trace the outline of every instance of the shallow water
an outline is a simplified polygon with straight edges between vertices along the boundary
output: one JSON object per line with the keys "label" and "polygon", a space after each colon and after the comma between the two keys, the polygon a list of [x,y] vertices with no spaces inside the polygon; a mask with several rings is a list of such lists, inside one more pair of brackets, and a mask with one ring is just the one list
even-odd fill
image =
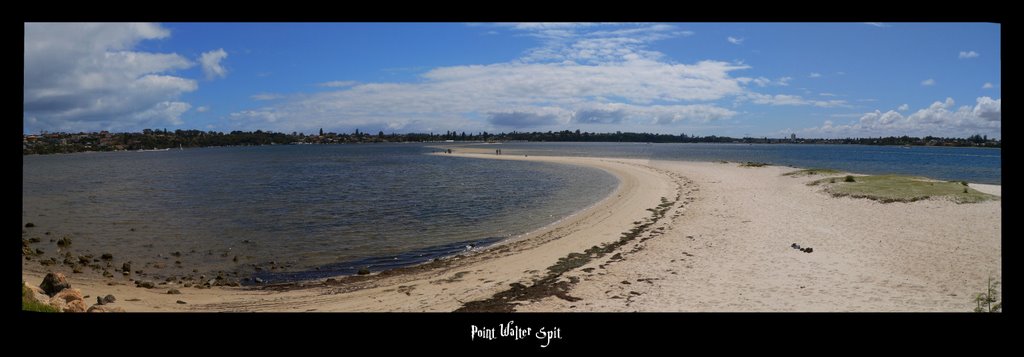
{"label": "shallow water", "polygon": [[34,222],[26,237],[42,237],[44,250],[48,239],[71,236],[74,255],[113,253],[115,268],[129,259],[153,274],[167,275],[222,270],[253,274],[253,264],[264,267],[258,275],[274,280],[300,276],[277,272],[322,272],[318,275],[349,274],[367,265],[373,271],[420,262],[463,250],[468,243],[479,246],[540,228],[602,199],[615,188],[616,178],[598,169],[544,163],[474,159],[423,154],[440,150],[417,144],[382,144],[378,145],[309,145],[215,148],[145,152],[89,153],[24,157],[22,223]]}

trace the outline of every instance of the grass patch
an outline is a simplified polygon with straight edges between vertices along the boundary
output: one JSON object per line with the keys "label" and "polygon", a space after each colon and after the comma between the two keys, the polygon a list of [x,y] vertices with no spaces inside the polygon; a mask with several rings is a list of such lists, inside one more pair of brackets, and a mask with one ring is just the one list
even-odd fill
{"label": "grass patch", "polygon": [[748,161],[743,163],[742,163],[738,166],[743,167],[761,167],[770,165],[769,163]]}
{"label": "grass patch", "polygon": [[856,198],[867,198],[885,203],[894,202],[910,202],[937,197],[947,197],[958,203],[974,203],[997,199],[997,197],[964,186],[959,182],[934,181],[921,177],[894,175],[877,175],[873,176],[857,176],[854,182],[849,182],[848,178],[842,182],[838,182],[837,177],[827,178],[814,181],[808,184],[812,186],[829,182],[826,191],[837,197],[848,196]]}
{"label": "grass patch", "polygon": [[810,169],[806,169],[788,172],[781,175],[786,176],[799,177],[803,176],[826,175],[833,175],[838,174],[841,172],[838,170],[823,168],[812,168]]}
{"label": "grass patch", "polygon": [[23,283],[22,310],[26,311],[43,312],[61,312],[53,307],[43,303],[36,301],[33,296],[33,292]]}

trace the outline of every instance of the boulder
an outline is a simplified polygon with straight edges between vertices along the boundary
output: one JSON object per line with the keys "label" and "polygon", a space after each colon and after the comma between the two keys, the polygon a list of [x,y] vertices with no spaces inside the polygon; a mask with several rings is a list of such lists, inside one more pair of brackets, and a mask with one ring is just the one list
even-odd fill
{"label": "boulder", "polygon": [[83,313],[87,311],[87,306],[84,300],[74,300],[67,303],[66,307],[62,311],[64,312]]}
{"label": "boulder", "polygon": [[109,295],[104,296],[102,300],[104,304],[108,304],[112,303],[116,301],[116,299],[113,295],[107,294]]}
{"label": "boulder", "polygon": [[181,294],[181,292],[177,289],[169,289],[167,292],[167,294]]}
{"label": "boulder", "polygon": [[124,262],[122,265],[122,271],[125,272],[130,273],[131,271],[131,262]]}
{"label": "boulder", "polygon": [[71,285],[63,274],[58,272],[56,273],[51,272],[47,274],[39,287],[49,296],[53,296],[63,290],[71,287]]}

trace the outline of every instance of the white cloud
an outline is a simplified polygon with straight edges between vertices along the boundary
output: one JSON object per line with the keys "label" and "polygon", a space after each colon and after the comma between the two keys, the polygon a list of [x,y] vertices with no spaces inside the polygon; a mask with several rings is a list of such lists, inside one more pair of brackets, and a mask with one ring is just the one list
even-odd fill
{"label": "white cloud", "polygon": [[976,58],[980,56],[977,52],[973,51],[960,51],[959,54],[959,59],[967,59]]}
{"label": "white cloud", "polygon": [[744,39],[742,38],[738,38],[730,36],[728,38],[727,36],[727,41],[735,45],[740,45],[743,43]]}
{"label": "white cloud", "polygon": [[809,74],[809,78],[820,78],[822,75],[819,73],[813,72]]}
{"label": "white cloud", "polygon": [[864,22],[863,24],[881,28],[890,27],[891,25],[885,23],[879,22]]}
{"label": "white cloud", "polygon": [[993,88],[993,84],[989,82],[986,82],[982,87],[982,89],[989,89]]}
{"label": "white cloud", "polygon": [[266,101],[278,99],[283,98],[283,96],[279,94],[269,93],[260,93],[258,94],[252,95],[250,98],[254,100],[261,101]]}
{"label": "white cloud", "polygon": [[200,60],[203,71],[207,79],[213,79],[218,77],[222,78],[227,76],[227,70],[219,63],[224,59],[228,57],[228,53],[222,49],[218,49],[216,50],[202,53]]}
{"label": "white cloud", "polygon": [[209,107],[207,106],[201,106],[196,108],[196,112],[203,113],[203,112],[207,112],[209,109]]}
{"label": "white cloud", "polygon": [[[338,130],[386,128],[403,131],[458,130],[501,130],[519,128],[561,130],[566,126],[581,127],[598,125],[610,130],[651,130],[650,125],[677,125],[731,118],[736,112],[707,103],[746,92],[740,80],[730,75],[734,71],[748,69],[746,65],[710,60],[689,64],[666,61],[661,53],[647,50],[649,43],[667,38],[685,36],[686,32],[669,25],[500,24],[505,27],[542,39],[539,47],[526,52],[522,58],[503,63],[441,67],[425,71],[418,81],[401,83],[354,83],[325,92],[287,96],[282,100],[263,107],[239,111],[229,116],[236,126],[289,131],[323,127]],[[775,82],[784,83],[789,80],[783,78]]]}
{"label": "white cloud", "polygon": [[902,104],[896,109],[900,111],[905,111],[909,110],[909,105],[907,104]]}
{"label": "white cloud", "polygon": [[181,123],[180,115],[190,108],[189,104],[178,101],[179,95],[198,89],[196,81],[167,74],[173,71],[193,67],[194,63],[176,53],[154,53],[133,50],[140,41],[165,39],[170,36],[170,32],[156,24],[116,23],[25,23],[24,58],[23,115],[27,131],[47,130],[52,131],[119,130]]}
{"label": "white cloud", "polygon": [[775,95],[764,94],[749,92],[736,98],[738,102],[749,101],[755,104],[778,106],[786,105],[793,106],[806,106],[808,105],[818,107],[849,107],[847,101],[843,100],[813,100],[804,98],[798,95],[779,94]]}
{"label": "white cloud", "polygon": [[895,111],[882,112],[878,110],[863,114],[858,121],[843,125],[835,125],[830,121],[824,122],[822,126],[804,129],[804,133],[822,135],[832,137],[857,136],[861,137],[872,136],[890,136],[909,135],[921,137],[926,136],[965,137],[975,134],[984,134],[993,137],[999,137],[1001,126],[1001,99],[993,99],[989,97],[978,97],[974,106],[964,106],[954,109],[954,99],[948,98],[944,101],[937,101],[927,107],[905,116]]}
{"label": "white cloud", "polygon": [[837,95],[832,93],[823,92],[818,94],[821,96],[834,97],[838,96]]}
{"label": "white cloud", "polygon": [[751,78],[745,77],[739,77],[735,79],[740,83],[746,85],[751,83],[755,84],[760,87],[773,86],[788,86],[790,81],[794,78],[790,77],[781,77],[774,81],[768,78],[764,77]]}
{"label": "white cloud", "polygon": [[322,87],[329,87],[334,88],[345,87],[349,87],[354,85],[358,83],[359,82],[353,81],[331,81],[327,82],[319,83],[318,85]]}
{"label": "white cloud", "polygon": [[933,79],[928,79],[921,82],[922,87],[923,86],[931,86],[935,84],[937,82]]}

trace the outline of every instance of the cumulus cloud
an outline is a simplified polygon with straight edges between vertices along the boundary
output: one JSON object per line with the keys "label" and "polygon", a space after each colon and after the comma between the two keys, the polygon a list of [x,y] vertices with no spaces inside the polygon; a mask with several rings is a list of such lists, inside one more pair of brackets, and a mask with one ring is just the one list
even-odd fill
{"label": "cumulus cloud", "polygon": [[743,43],[744,39],[742,38],[738,38],[730,36],[728,38],[727,36],[727,41],[735,45],[740,45]]}
{"label": "cumulus cloud", "polygon": [[592,124],[614,124],[621,123],[626,116],[626,112],[621,109],[610,110],[598,109],[586,109],[577,111],[573,114],[572,119],[573,123]]}
{"label": "cumulus cloud", "polygon": [[967,59],[976,58],[980,56],[981,55],[974,51],[960,51],[959,54],[959,59]]}
{"label": "cumulus cloud", "polygon": [[905,111],[909,110],[909,105],[907,104],[902,104],[896,109],[900,111]]}
{"label": "cumulus cloud", "polygon": [[200,57],[200,63],[201,61],[203,71],[207,79],[213,79],[218,77],[222,78],[227,76],[227,70],[219,63],[224,59],[228,57],[228,53],[222,49],[218,49],[216,50],[202,53]]}
{"label": "cumulus cloud", "polygon": [[[358,128],[362,130],[441,131],[454,129],[469,131],[518,129],[535,130],[558,130],[594,126],[595,130],[625,130],[674,132],[678,126],[707,123],[734,117],[738,113],[713,103],[732,97],[759,98],[759,94],[750,91],[749,86],[786,86],[793,78],[737,78],[732,74],[751,68],[745,64],[710,60],[684,64],[670,60],[662,53],[648,49],[651,43],[668,39],[680,40],[693,34],[674,25],[652,24],[592,24],[532,23],[528,24],[479,24],[474,27],[488,27],[521,33],[538,40],[538,46],[526,51],[520,58],[498,63],[439,67],[423,71],[417,81],[384,83],[326,82],[318,85],[332,89],[310,94],[290,94],[278,101],[229,114],[233,126],[247,129],[296,130],[313,130],[320,127],[343,131]],[[768,100],[744,100],[752,104],[778,105],[789,100],[804,105],[826,107],[845,106],[845,101],[820,101],[782,95]]]}
{"label": "cumulus cloud", "polygon": [[1001,126],[1001,99],[993,99],[989,97],[977,97],[975,105],[955,108],[955,101],[951,97],[943,101],[936,101],[927,107],[905,116],[895,111],[882,112],[878,110],[863,114],[858,121],[849,124],[837,125],[827,120],[822,126],[804,129],[804,133],[816,134],[833,137],[854,136],[882,136],[899,135],[965,137],[975,134],[984,134],[994,137],[999,137]]}
{"label": "cumulus cloud", "polygon": [[988,82],[987,82],[983,84],[982,89],[989,89],[993,88],[993,84]]}
{"label": "cumulus cloud", "polygon": [[809,78],[820,78],[822,75],[819,73],[813,72],[809,74]]}
{"label": "cumulus cloud", "polygon": [[23,118],[27,130],[72,131],[129,129],[182,123],[180,116],[190,108],[189,104],[179,101],[180,94],[197,90],[197,81],[172,75],[173,71],[193,67],[194,63],[176,53],[155,53],[132,50],[141,41],[165,39],[171,33],[157,24],[120,23],[25,23],[24,55]]}
{"label": "cumulus cloud", "polygon": [[937,82],[933,79],[927,79],[921,82],[922,87],[923,86],[931,86],[935,84]]}
{"label": "cumulus cloud", "polygon": [[504,113],[488,113],[488,122],[497,126],[504,127],[518,128],[539,127],[555,124],[557,120],[556,116],[552,114],[543,114],[527,112],[520,112],[515,111]]}
{"label": "cumulus cloud", "polygon": [[205,106],[201,106],[196,108],[196,112],[203,113],[203,112],[207,112],[209,109],[209,107]]}

